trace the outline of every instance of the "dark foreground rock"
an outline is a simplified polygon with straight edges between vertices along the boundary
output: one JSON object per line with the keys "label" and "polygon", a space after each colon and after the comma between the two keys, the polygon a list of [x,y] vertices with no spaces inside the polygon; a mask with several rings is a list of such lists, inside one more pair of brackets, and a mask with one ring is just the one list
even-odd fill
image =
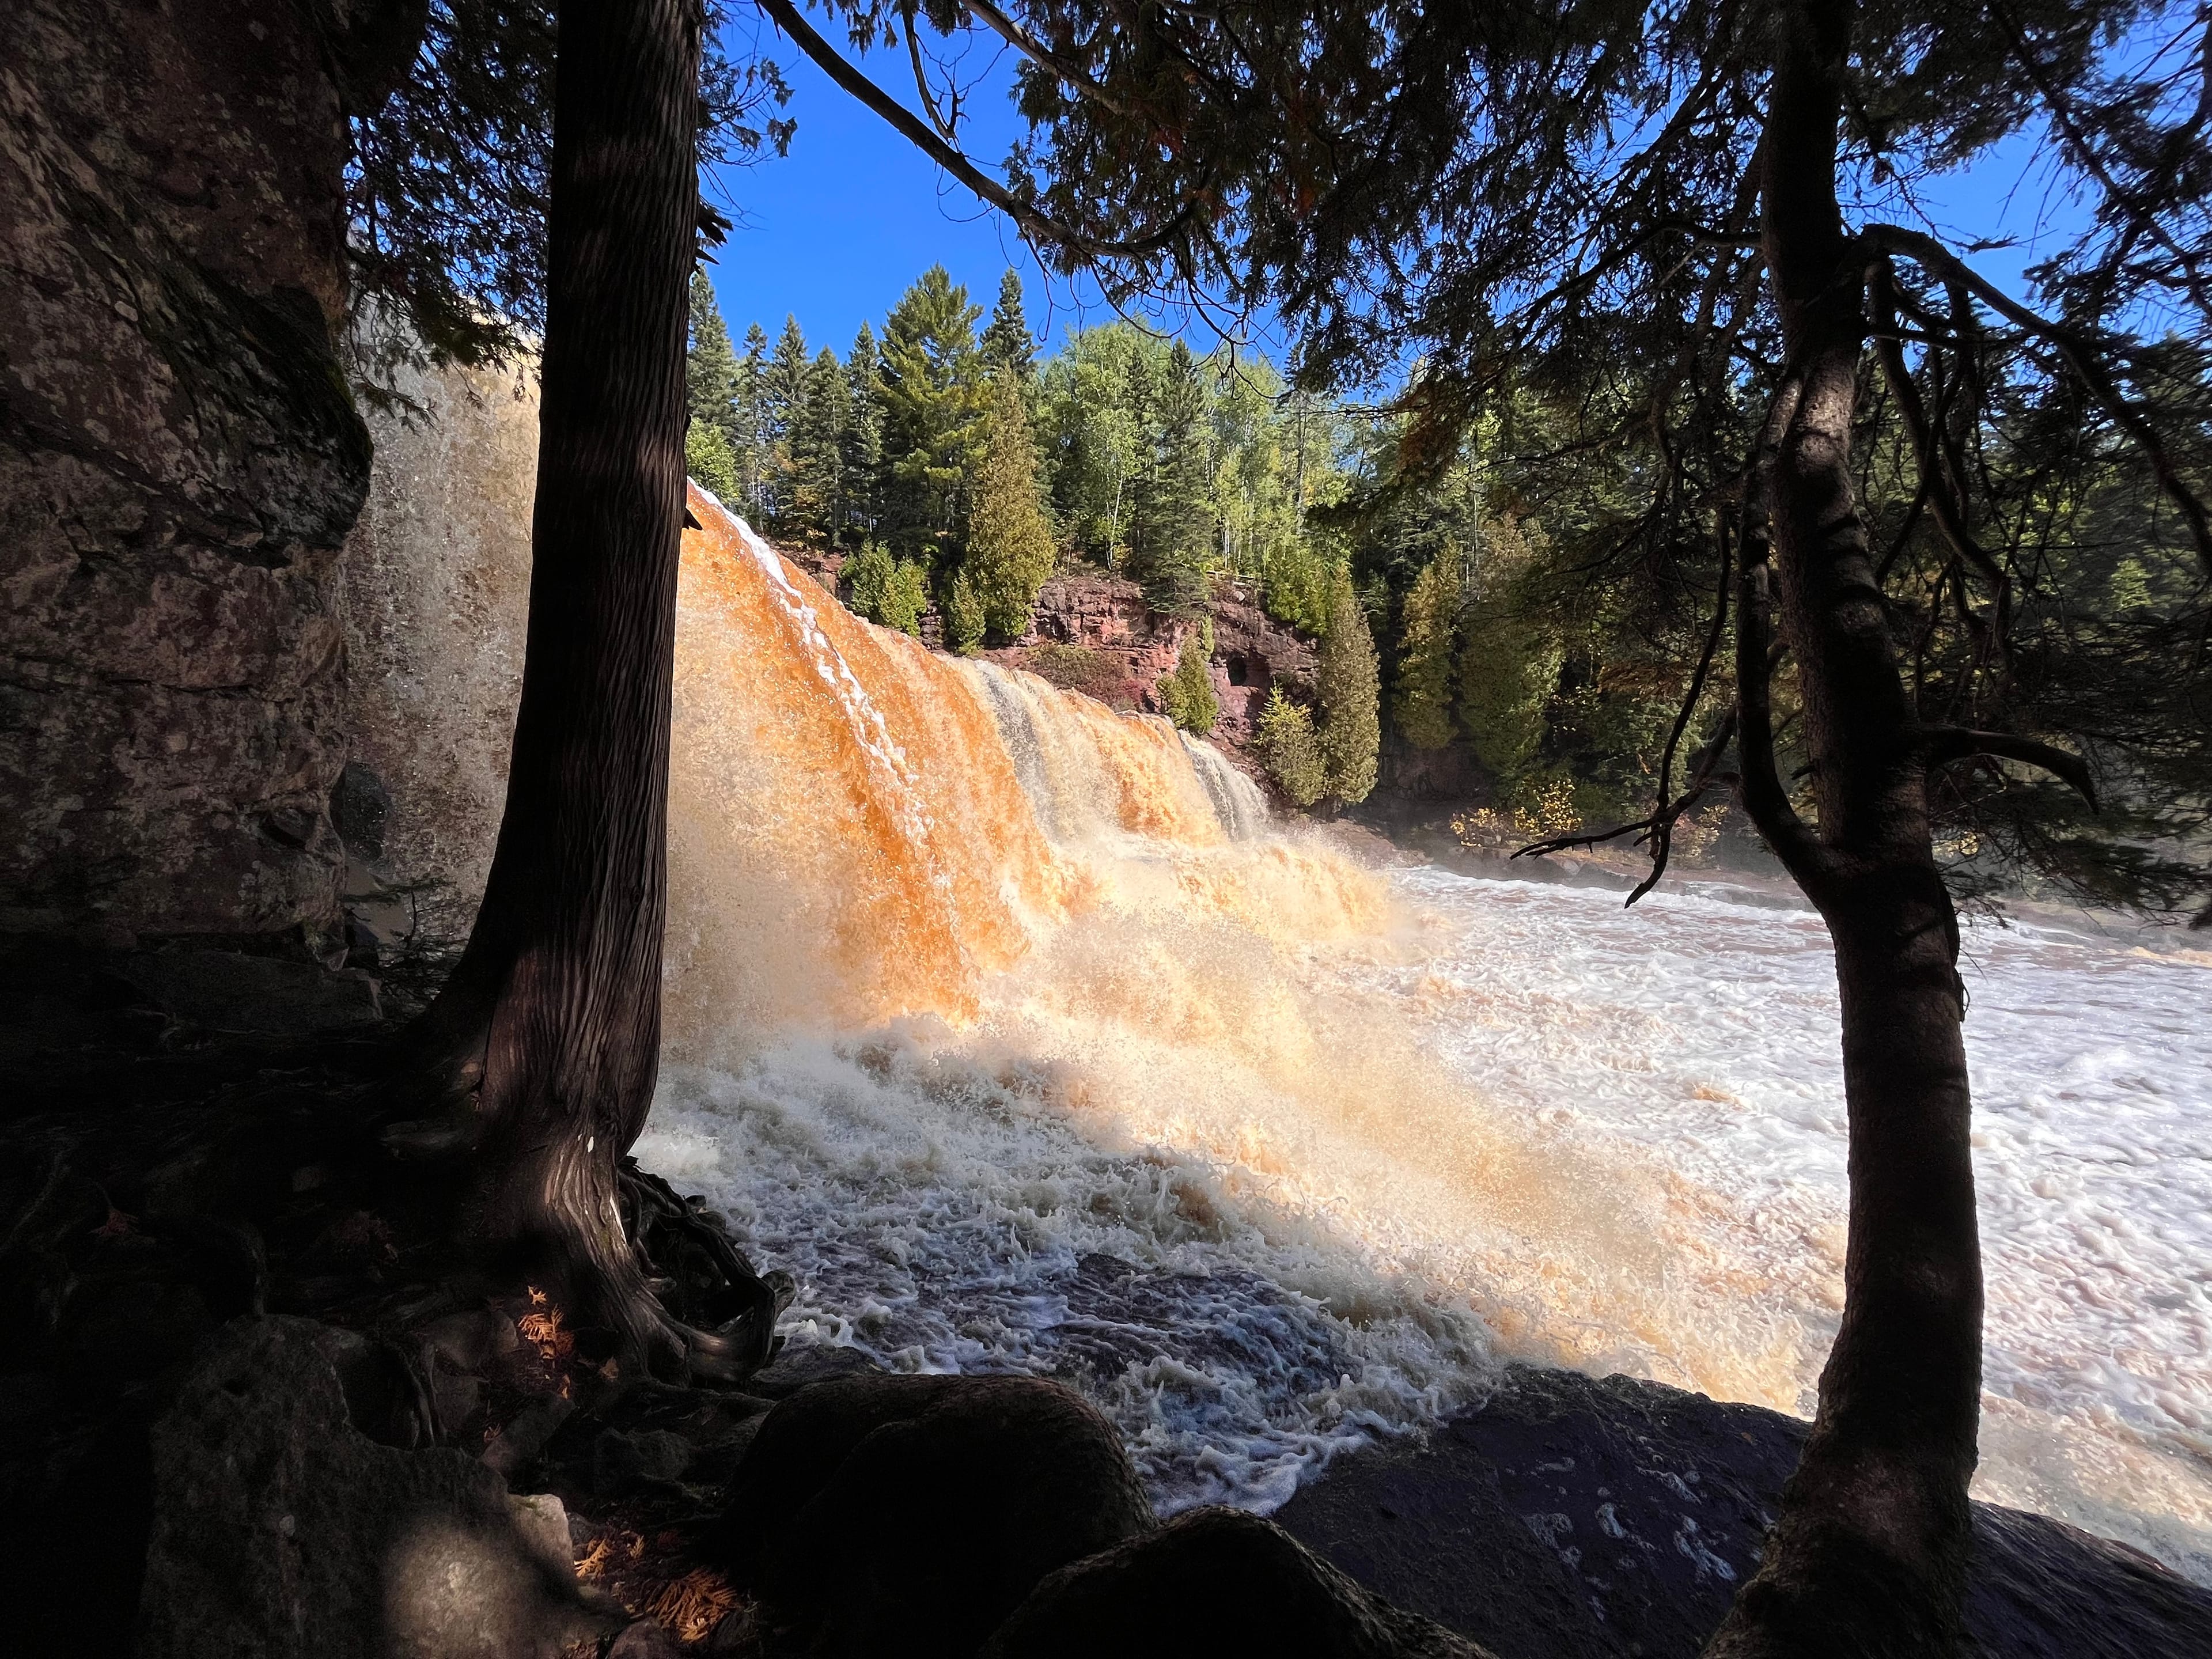
{"label": "dark foreground rock", "polygon": [[219,1334],[152,1433],[154,1502],[137,1644],[141,1659],[527,1659],[608,1635],[625,1620],[584,1605],[569,1565],[567,1521],[555,1500],[512,1498],[498,1475],[454,1449],[403,1450],[374,1443],[355,1427],[341,1376],[367,1343],[310,1321],[279,1317],[235,1322]]}
{"label": "dark foreground rock", "polygon": [[1152,1529],[1153,1514],[1116,1432],[1082,1397],[1058,1383],[1019,1377],[858,1376],[805,1387],[771,1413],[756,1434],[732,1484],[725,1547],[732,1581],[767,1602],[771,1620],[794,1628],[815,1655],[969,1655],[1048,1571]]}
{"label": "dark foreground rock", "polygon": [[[1504,1659],[1692,1659],[1750,1572],[1808,1426],[1783,1414],[1626,1378],[1519,1368],[1486,1407],[1452,1420],[1424,1445],[1380,1446],[1345,1459],[1277,1513],[1283,1528],[1372,1591],[1477,1640]],[[2044,1517],[1978,1504],[1967,1626],[1973,1659],[2212,1659],[2212,1595],[2139,1553]]]}
{"label": "dark foreground rock", "polygon": [[984,1647],[984,1659],[1114,1659],[1140,1653],[1151,1659],[1212,1659],[1235,1654],[1265,1654],[1271,1659],[1489,1659],[1480,1648],[1436,1623],[1392,1607],[1316,1557],[1280,1528],[1241,1511],[1210,1508],[1189,1512],[1164,1528],[1072,1565],[1046,1577]]}

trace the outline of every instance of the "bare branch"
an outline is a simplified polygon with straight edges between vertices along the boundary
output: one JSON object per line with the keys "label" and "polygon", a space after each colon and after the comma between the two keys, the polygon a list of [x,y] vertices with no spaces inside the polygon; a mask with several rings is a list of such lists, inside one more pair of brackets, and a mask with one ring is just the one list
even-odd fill
{"label": "bare branch", "polygon": [[2093,811],[2100,810],[2094,783],[2086,760],[2079,755],[2037,740],[2008,733],[1948,726],[1929,728],[1924,736],[1926,758],[1930,767],[1984,756],[2011,760],[2051,773],[2080,793]]}
{"label": "bare branch", "polygon": [[1024,234],[1038,242],[1057,245],[1087,259],[1140,257],[1170,248],[1186,235],[1201,203],[1200,192],[1187,199],[1162,228],[1126,241],[1103,241],[1056,222],[978,168],[969,158],[849,63],[811,27],[791,0],[759,0],[769,18],[839,86],[878,115],[986,203],[1007,214]]}
{"label": "bare branch", "polygon": [[2212,574],[2212,514],[2179,474],[2158,430],[2122,391],[2099,352],[2077,330],[2041,318],[1978,275],[1931,235],[1902,227],[1875,223],[1862,232],[1870,248],[1902,253],[1930,271],[1966,288],[2013,324],[2056,347],[2095,400],[2140,447],[2160,486],[2186,521],[2202,564]]}

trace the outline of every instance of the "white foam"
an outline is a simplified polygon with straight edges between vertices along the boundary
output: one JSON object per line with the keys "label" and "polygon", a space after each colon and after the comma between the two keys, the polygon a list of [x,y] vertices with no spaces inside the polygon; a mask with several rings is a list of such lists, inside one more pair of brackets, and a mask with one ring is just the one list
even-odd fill
{"label": "white foam", "polygon": [[[2133,950],[2126,938],[1979,924],[1964,935],[1976,1166],[1988,1290],[1981,1497],[2053,1514],[2132,1542],[2212,1583],[2212,1025],[2203,1016],[2212,979],[2203,957]],[[1794,1338],[1794,1398],[1767,1401],[1808,1412],[1839,1301],[1847,1155],[1832,957],[1817,917],[1735,903],[1716,893],[1660,892],[1624,914],[1618,896],[1597,890],[1480,881],[1419,871],[1404,885],[1431,909],[1433,948],[1419,971],[1480,992],[1489,1001],[1480,1028],[1437,1033],[1459,1069],[1494,1103],[1553,1121],[1571,1113],[1578,1141],[1637,1149],[1698,1188],[1683,1230],[1687,1247],[1738,1271],[1745,1295]],[[1694,1370],[1701,1355],[1670,1356]]]}

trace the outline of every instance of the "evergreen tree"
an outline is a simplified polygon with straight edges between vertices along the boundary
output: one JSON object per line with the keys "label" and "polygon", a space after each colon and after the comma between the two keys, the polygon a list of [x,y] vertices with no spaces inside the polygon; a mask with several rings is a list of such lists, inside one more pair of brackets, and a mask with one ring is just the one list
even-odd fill
{"label": "evergreen tree", "polygon": [[981,349],[988,365],[1012,374],[1024,393],[1028,392],[1036,372],[1036,343],[1027,325],[1024,308],[1022,283],[1017,272],[1010,267],[1005,273],[990,323],[982,334]]}
{"label": "evergreen tree", "polygon": [[1015,374],[1002,366],[994,375],[994,394],[985,436],[983,458],[975,478],[964,568],[982,607],[986,635],[1004,643],[1027,632],[1036,594],[1054,568],[1054,544],[1039,501],[1034,443],[1024,403]]}
{"label": "evergreen tree", "polygon": [[741,491],[741,511],[757,523],[766,522],[770,473],[765,410],[768,339],[760,324],[750,324],[745,340],[745,353],[738,364],[732,439]]}
{"label": "evergreen tree", "polygon": [[1270,774],[1291,805],[1300,807],[1310,806],[1327,792],[1327,768],[1310,713],[1304,705],[1287,699],[1279,685],[1273,688],[1256,724],[1255,745]]}
{"label": "evergreen tree", "polygon": [[1547,732],[1547,708],[1559,689],[1565,653],[1556,631],[1537,615],[1530,589],[1541,537],[1510,516],[1485,527],[1486,550],[1481,591],[1465,617],[1465,643],[1460,663],[1460,718],[1480,762],[1498,781],[1501,798],[1512,798],[1530,773]]}
{"label": "evergreen tree", "polygon": [[1171,347],[1158,399],[1152,464],[1138,495],[1138,520],[1133,537],[1131,570],[1160,609],[1188,613],[1204,605],[1213,551],[1212,458],[1206,395],[1196,362],[1180,339]]}
{"label": "evergreen tree", "polygon": [[1322,714],[1317,738],[1326,771],[1327,793],[1341,802],[1352,805],[1364,799],[1375,784],[1380,738],[1377,662],[1367,617],[1354,592],[1348,568],[1340,566],[1332,580],[1328,629],[1317,653],[1316,687]]}
{"label": "evergreen tree", "polygon": [[921,617],[927,604],[927,592],[921,568],[911,562],[896,562],[879,542],[868,541],[847,567],[851,609],[866,618],[915,636],[920,635]]}
{"label": "evergreen tree", "polygon": [[735,435],[739,367],[710,281],[704,270],[695,267],[690,280],[690,341],[686,361],[687,401],[693,427],[708,426],[720,431],[724,454],[734,464],[732,444]]}
{"label": "evergreen tree", "polygon": [[841,532],[868,536],[876,528],[880,499],[879,473],[882,461],[882,397],[876,340],[868,322],[863,321],[846,363],[847,415],[841,441],[841,497],[838,518]]}
{"label": "evergreen tree", "polygon": [[942,611],[946,646],[960,654],[970,654],[982,643],[986,625],[984,605],[965,569],[957,571],[945,588]]}
{"label": "evergreen tree", "polygon": [[805,373],[802,398],[788,443],[790,499],[786,515],[791,529],[825,544],[835,536],[842,484],[843,433],[848,418],[848,391],[845,373],[834,351],[825,346]]}
{"label": "evergreen tree", "polygon": [[768,499],[768,516],[779,530],[787,533],[799,528],[793,498],[795,486],[793,440],[803,419],[810,367],[805,338],[794,316],[788,314],[762,379],[761,405],[762,443]]}
{"label": "evergreen tree", "polygon": [[896,545],[931,553],[951,541],[963,515],[965,489],[978,446],[988,400],[973,327],[981,313],[940,264],[931,268],[907,291],[887,319],[880,362],[884,483],[884,527]]}
{"label": "evergreen tree", "polygon": [[1211,633],[1208,628],[1186,634],[1179,651],[1176,668],[1159,684],[1164,710],[1176,725],[1201,736],[1211,732],[1218,720],[1219,706],[1212,676],[1205,635]]}
{"label": "evergreen tree", "polygon": [[1462,605],[1461,556],[1457,546],[1447,544],[1420,573],[1406,600],[1394,705],[1398,731],[1417,749],[1435,749],[1443,747],[1453,737],[1454,640]]}
{"label": "evergreen tree", "polygon": [[722,427],[693,416],[685,437],[685,460],[688,475],[732,510],[738,511],[742,492],[736,455]]}

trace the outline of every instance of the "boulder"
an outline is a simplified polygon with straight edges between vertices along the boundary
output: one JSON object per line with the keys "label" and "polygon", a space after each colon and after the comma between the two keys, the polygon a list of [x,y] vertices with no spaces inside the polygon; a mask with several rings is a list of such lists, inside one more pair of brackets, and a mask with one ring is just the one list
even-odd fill
{"label": "boulder", "polygon": [[1146,1498],[1114,1427],[1070,1389],[1032,1378],[878,1376],[834,1380],[801,1390],[768,1415],[732,1480],[723,1539],[730,1575],[811,1639],[817,1655],[969,1655],[1047,1572],[1150,1530],[1155,1522]]}
{"label": "boulder", "polygon": [[1188,1512],[1166,1528],[1068,1565],[1048,1576],[983,1646],[984,1659],[1113,1659],[1142,1652],[1149,1659],[1213,1659],[1233,1654],[1267,1654],[1270,1659],[1486,1659],[1483,1650],[1432,1621],[1401,1611],[1376,1598],[1269,1522],[1231,1509],[1204,1509]]}
{"label": "boulder", "polygon": [[842,1377],[882,1373],[882,1366],[859,1349],[818,1343],[787,1346],[777,1352],[770,1363],[745,1381],[747,1392],[772,1400],[784,1399],[807,1385]]}
{"label": "boulder", "polygon": [[544,1498],[513,1501],[497,1474],[456,1450],[403,1451],[376,1443],[355,1429],[331,1357],[340,1335],[305,1319],[264,1318],[237,1321],[217,1334],[152,1434],[154,1511],[137,1647],[142,1659],[495,1659],[559,1653],[572,1642],[598,1640],[623,1621],[586,1607],[565,1566],[565,1517]]}
{"label": "boulder", "polygon": [[[1477,1640],[1504,1659],[1693,1659],[1752,1571],[1808,1426],[1784,1414],[1630,1378],[1514,1367],[1490,1402],[1443,1425],[1425,1442],[1379,1445],[1337,1461],[1326,1478],[1301,1490],[1274,1517],[1290,1533],[1370,1589]],[[1966,1621],[1970,1659],[2129,1659],[2152,1654],[2212,1659],[2212,1595],[2135,1552],[2039,1516],[1978,1504]]]}

